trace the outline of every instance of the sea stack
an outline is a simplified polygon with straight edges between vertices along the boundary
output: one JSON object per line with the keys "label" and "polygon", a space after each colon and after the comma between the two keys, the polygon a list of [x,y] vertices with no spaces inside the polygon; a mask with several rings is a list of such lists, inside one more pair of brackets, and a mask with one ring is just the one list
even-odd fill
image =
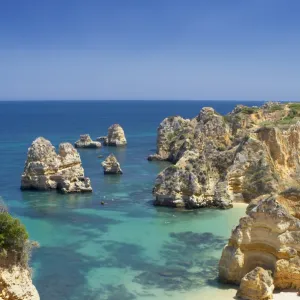
{"label": "sea stack", "polygon": [[104,169],[104,174],[123,174],[123,171],[122,171],[119,163],[116,158],[113,154],[110,154],[102,163],[102,165]]}
{"label": "sea stack", "polygon": [[93,141],[88,134],[82,134],[84,135],[80,135],[80,139],[79,140],[75,142],[75,147],[78,148],[99,148],[101,147],[101,143],[97,141]]}
{"label": "sea stack", "polygon": [[127,142],[123,128],[118,124],[114,124],[108,128],[107,142],[106,140],[105,143],[105,144],[109,146],[123,146],[127,144]]}
{"label": "sea stack", "polygon": [[50,141],[42,137],[38,137],[32,144],[28,150],[27,159],[25,165],[24,171],[21,178],[21,190],[28,190],[32,189],[37,190],[49,190],[54,189],[64,193],[83,192],[91,192],[92,190],[90,179],[84,176],[84,170],[82,166],[80,156],[76,149],[69,143],[60,143],[58,154],[56,153],[55,148]]}

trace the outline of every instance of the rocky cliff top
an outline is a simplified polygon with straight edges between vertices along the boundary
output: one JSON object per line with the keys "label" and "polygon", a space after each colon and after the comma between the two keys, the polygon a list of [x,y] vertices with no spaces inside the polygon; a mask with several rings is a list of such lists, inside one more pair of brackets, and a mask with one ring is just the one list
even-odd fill
{"label": "rocky cliff top", "polygon": [[33,245],[33,242],[28,240],[28,234],[24,225],[17,219],[11,216],[6,209],[1,209],[0,216],[0,239],[1,243],[0,252],[0,299],[15,300],[38,300],[40,299],[37,291],[32,282],[30,268],[29,270],[28,262]]}

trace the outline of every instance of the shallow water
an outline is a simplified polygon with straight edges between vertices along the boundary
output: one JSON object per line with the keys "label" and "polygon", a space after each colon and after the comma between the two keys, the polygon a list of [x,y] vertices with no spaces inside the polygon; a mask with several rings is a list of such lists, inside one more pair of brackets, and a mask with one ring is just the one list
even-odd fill
{"label": "shallow water", "polygon": [[[196,116],[203,106],[213,106],[219,113],[225,113],[231,110],[237,102],[205,102],[187,101],[160,102],[148,101],[137,102],[129,101],[111,102],[0,102],[0,173],[0,194],[9,207],[11,213],[21,218],[29,230],[31,239],[38,241],[42,246],[33,253],[34,283],[38,289],[42,300],[65,299],[71,300],[82,299],[98,300],[165,299],[195,299],[196,295],[207,297],[209,291],[222,287],[216,282],[217,266],[221,251],[233,228],[246,209],[242,206],[225,211],[203,209],[187,211],[152,206],[151,190],[157,173],[168,165],[164,162],[148,162],[145,157],[155,151],[156,128],[162,119],[171,115],[180,115],[190,118]],[[51,140],[55,146],[64,141],[75,142],[81,133],[90,133],[93,138],[106,134],[107,128],[114,123],[120,123],[124,128],[128,141],[128,146],[120,149],[110,148],[79,150],[86,175],[91,178],[94,190],[93,194],[69,195],[62,195],[55,192],[20,192],[19,185],[27,150],[34,138],[41,135]],[[107,155],[111,152],[115,153],[125,173],[121,176],[104,176],[98,155]],[[254,101],[248,105],[258,105]],[[105,201],[105,206],[101,205],[101,201]]]}

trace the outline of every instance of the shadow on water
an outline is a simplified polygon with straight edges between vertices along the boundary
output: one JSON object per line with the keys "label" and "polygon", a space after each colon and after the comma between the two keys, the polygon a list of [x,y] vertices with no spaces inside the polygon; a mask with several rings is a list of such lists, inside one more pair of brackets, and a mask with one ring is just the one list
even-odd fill
{"label": "shadow on water", "polygon": [[42,247],[35,253],[34,257],[35,263],[41,263],[42,273],[33,281],[40,292],[41,299],[46,300],[55,299],[66,300],[73,299],[71,300],[94,299],[117,300],[122,299],[131,300],[136,299],[135,295],[128,291],[124,285],[118,285],[102,284],[99,278],[99,287],[95,290],[89,290],[87,286],[87,279],[86,275],[94,268],[109,267],[113,267],[122,268],[129,267],[140,270],[144,265],[140,255],[142,248],[132,244],[111,242],[109,241],[105,242],[103,246],[105,250],[109,252],[108,258],[101,259],[95,258],[75,252],[82,244],[82,240],[80,243],[74,243],[70,245],[61,247]]}
{"label": "shadow on water", "polygon": [[165,264],[161,266],[151,266],[145,270],[135,278],[135,281],[147,287],[155,287],[163,289],[167,291],[172,291],[176,290],[181,291],[199,288],[216,281],[218,260],[216,258],[209,256],[209,252],[213,249],[221,249],[224,245],[226,241],[221,237],[216,236],[211,233],[204,233],[183,232],[179,233],[170,233],[171,242],[166,242],[161,251],[161,255],[165,260]]}
{"label": "shadow on water", "polygon": [[34,254],[34,261],[41,264],[42,271],[34,282],[41,293],[41,299],[47,300],[54,299],[98,299],[113,300],[122,299],[133,300],[138,298],[135,292],[128,291],[124,285],[103,284],[100,279],[98,290],[88,291],[86,274],[93,269],[109,268],[130,269],[138,273],[132,281],[142,285],[144,291],[150,294],[152,288],[158,288],[168,291],[185,291],[202,287],[209,284],[213,285],[217,284],[215,279],[217,275],[217,259],[205,255],[212,249],[218,249],[224,246],[224,239],[209,233],[180,232],[182,233],[170,233],[171,242],[165,243],[161,252],[161,256],[165,260],[165,264],[158,264],[145,255],[143,247],[135,244],[112,241],[99,241],[99,256],[92,257],[76,252],[82,246],[83,240],[63,247],[43,247]]}

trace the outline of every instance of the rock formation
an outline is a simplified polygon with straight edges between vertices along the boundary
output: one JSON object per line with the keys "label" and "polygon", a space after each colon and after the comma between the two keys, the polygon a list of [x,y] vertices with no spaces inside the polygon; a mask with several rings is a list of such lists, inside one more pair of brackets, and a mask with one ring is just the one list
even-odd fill
{"label": "rock formation", "polygon": [[267,271],[260,267],[255,268],[255,269],[244,276],[241,281],[240,287],[237,293],[237,297],[241,299],[248,300],[266,300],[273,299],[273,292],[274,288],[273,279],[271,275],[271,271]]}
{"label": "rock formation", "polygon": [[[104,144],[110,146],[123,146],[127,144],[127,140],[126,140],[124,131],[122,127],[118,124],[114,124],[108,128],[108,132],[107,139],[104,139]],[[102,138],[104,138],[103,136]]]}
{"label": "rock formation", "polygon": [[123,174],[122,170],[121,169],[120,165],[116,158],[113,154],[110,154],[102,163],[102,165],[104,169],[104,174]]}
{"label": "rock formation", "polygon": [[28,263],[32,248],[36,246],[36,242],[32,242],[28,240],[28,233],[24,225],[17,219],[10,215],[6,209],[2,209],[0,213],[0,235],[1,239],[0,254],[0,299],[17,300],[40,300],[39,295],[35,287],[32,282],[31,273]]}
{"label": "rock formation", "polygon": [[173,164],[161,172],[157,177],[153,191],[156,205],[179,206],[194,208],[210,206],[224,208],[231,207],[233,201],[240,202],[249,202],[254,198],[284,190],[291,186],[299,186],[300,180],[299,175],[300,163],[298,154],[300,150],[300,121],[300,105],[271,103],[265,105],[260,108],[256,107],[237,106],[231,113],[225,116],[221,116],[211,108],[203,108],[197,117],[191,120],[182,118],[178,116],[166,118],[160,125],[158,129],[156,154],[149,156],[148,160],[167,160]]}
{"label": "rock formation", "polygon": [[27,158],[21,180],[21,189],[25,190],[29,189],[44,190],[56,189],[57,190],[64,193],[79,192],[91,192],[92,189],[89,178],[84,177],[84,169],[82,168],[80,156],[76,149],[69,143],[63,143],[59,145],[59,150],[57,155],[54,147],[51,142],[42,137],[38,137],[32,144],[28,150]]}
{"label": "rock formation", "polygon": [[75,142],[75,147],[78,148],[99,148],[101,147],[101,143],[97,141],[93,141],[88,134],[83,134],[85,135],[80,135],[80,139],[79,140]]}
{"label": "rock formation", "polygon": [[257,267],[261,267],[272,272],[274,280],[274,285],[276,289],[300,289],[300,220],[290,214],[289,202],[295,190],[290,189],[279,195],[268,197],[251,206],[247,211],[247,216],[240,219],[239,225],[233,231],[228,243],[224,248],[221,259],[219,263],[219,277],[221,281],[236,284],[240,284],[243,277]]}
{"label": "rock formation", "polygon": [[105,145],[107,145],[108,141],[108,140],[107,136],[99,136],[101,137],[97,137],[96,140],[103,143]]}
{"label": "rock formation", "polygon": [[0,268],[0,299],[11,300],[39,300],[40,298],[38,293],[35,287],[32,283],[31,276],[29,270],[16,265],[10,268]]}

